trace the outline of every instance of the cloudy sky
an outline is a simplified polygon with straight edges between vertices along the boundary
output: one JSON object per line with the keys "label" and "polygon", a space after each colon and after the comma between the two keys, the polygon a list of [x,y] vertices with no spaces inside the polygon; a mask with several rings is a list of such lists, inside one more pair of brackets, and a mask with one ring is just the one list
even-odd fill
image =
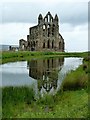
{"label": "cloudy sky", "polygon": [[0,36],[0,44],[18,45],[19,43],[19,39],[24,38],[22,39],[26,39],[27,34],[29,34],[29,28],[33,26],[33,25],[37,25],[37,19],[40,12],[44,17],[46,15],[49,10],[54,17],[57,12],[57,14],[59,18],[59,30],[65,41],[65,51],[87,51],[88,49],[88,0],[78,0],[74,2],[73,2],[70,0],[62,0],[64,1],[58,0],[24,0],[26,1],[20,0],[15,0],[14,2],[3,0],[0,5],[0,30],[2,33]]}

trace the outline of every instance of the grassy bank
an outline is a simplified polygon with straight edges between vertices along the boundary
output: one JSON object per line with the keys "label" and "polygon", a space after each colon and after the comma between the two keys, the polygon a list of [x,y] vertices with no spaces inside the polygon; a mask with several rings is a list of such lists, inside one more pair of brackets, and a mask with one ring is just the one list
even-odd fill
{"label": "grassy bank", "polygon": [[36,58],[41,57],[48,57],[52,56],[50,57],[54,56],[52,57],[56,56],[60,56],[73,57],[81,57],[86,56],[89,54],[86,52],[82,52],[84,53],[80,52],[76,53],[78,52],[71,53],[61,52],[37,52],[23,51],[16,51],[18,52],[10,51],[2,51],[4,52],[0,52],[0,64],[3,63],[16,61],[25,60],[32,58],[38,57]]}
{"label": "grassy bank", "polygon": [[[67,91],[66,91],[62,93],[59,93],[54,96],[47,95],[42,98],[41,98],[38,100],[37,101],[34,97],[34,93],[31,93],[33,92],[24,87],[22,91],[22,88],[17,88],[12,90],[13,94],[11,92],[11,88],[6,89],[5,87],[3,90],[3,99],[2,114],[3,118],[87,118],[88,108],[88,98],[86,90]],[[26,91],[26,95],[25,93]],[[10,93],[12,94],[9,94]]]}
{"label": "grassy bank", "polygon": [[20,87],[22,88],[16,87],[15,88],[11,87],[3,88],[2,93],[3,100],[2,105],[3,115],[2,113],[3,118],[87,118],[88,116],[88,85],[88,75],[90,72],[88,68],[88,64],[90,64],[90,59],[85,58],[82,65],[74,71],[72,71],[68,74],[67,75],[63,81],[63,82],[59,91],[54,95],[48,95],[48,94],[43,97],[40,97],[40,99],[38,99],[35,97],[35,93],[33,90],[33,88],[25,87]]}
{"label": "grassy bank", "polygon": [[80,88],[84,89],[87,88],[88,82],[88,74],[85,74],[87,73],[83,70],[83,66],[82,64],[79,68],[78,67],[76,71],[71,71],[70,74],[67,75],[64,80],[62,84],[61,88],[63,91],[68,90],[73,90],[82,89]]}

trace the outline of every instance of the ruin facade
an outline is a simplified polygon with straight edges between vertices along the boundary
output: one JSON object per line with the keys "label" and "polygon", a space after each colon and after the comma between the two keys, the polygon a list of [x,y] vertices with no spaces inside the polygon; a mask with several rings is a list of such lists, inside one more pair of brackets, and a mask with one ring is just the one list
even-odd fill
{"label": "ruin facade", "polygon": [[41,13],[40,15],[39,13],[38,20],[38,25],[34,26],[29,28],[29,35],[27,35],[27,41],[23,40],[24,39],[19,40],[19,49],[22,50],[37,51],[57,51],[64,52],[64,48],[65,50],[64,46],[65,46],[64,40],[62,36],[59,32],[59,20],[57,15],[56,13],[55,17],[52,16],[50,12],[48,12],[44,18]]}

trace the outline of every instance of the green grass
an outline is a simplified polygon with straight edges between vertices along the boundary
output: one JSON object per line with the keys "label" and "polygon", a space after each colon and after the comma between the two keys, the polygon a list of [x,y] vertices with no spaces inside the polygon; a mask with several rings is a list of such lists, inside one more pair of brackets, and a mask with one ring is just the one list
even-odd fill
{"label": "green grass", "polygon": [[88,78],[88,74],[85,73],[85,71],[83,71],[82,64],[79,68],[78,67],[76,71],[72,71],[68,74],[67,75],[64,80],[62,84],[61,89],[61,90],[65,91],[63,90],[73,90],[71,89],[75,90],[85,88],[87,88]]}
{"label": "green grass", "polygon": [[[84,90],[80,91],[69,91],[65,92],[62,94],[59,95],[61,96],[56,96],[56,101],[55,99],[54,104],[53,106],[53,101],[51,101],[52,105],[52,106],[48,104],[43,104],[39,105],[41,104],[38,105],[37,103],[33,104],[32,108],[28,107],[28,111],[26,112],[24,112],[18,115],[19,118],[31,118],[29,117],[34,118],[86,118],[87,116],[88,110],[87,105],[88,107],[87,100],[88,102],[88,97],[86,91]],[[43,99],[45,99],[44,103],[45,102],[47,97]],[[50,98],[53,99],[53,98],[54,97]],[[41,100],[42,102],[42,99]]]}
{"label": "green grass", "polygon": [[[20,92],[19,88],[17,88],[17,92],[19,89],[19,91],[18,95],[12,96],[14,95],[6,95],[10,97],[4,101],[2,109],[3,111],[3,115],[2,113],[3,118],[86,118],[88,115],[88,96],[86,90],[67,91],[63,92],[64,93],[59,93],[54,96],[47,95],[40,99],[35,101],[31,101],[33,102],[29,104],[27,102],[23,101],[20,99],[19,98],[18,100],[19,94],[22,99],[21,94],[26,96],[26,95],[21,92]],[[11,90],[7,90],[7,93],[11,92],[9,91]],[[14,97],[16,97],[17,101],[16,103],[16,101]],[[27,100],[28,98],[29,100],[29,96],[27,96]],[[5,90],[5,89],[6,88],[2,89]],[[3,92],[5,92],[4,90]]]}
{"label": "green grass", "polygon": [[27,51],[16,51],[18,52],[10,51],[2,51],[4,52],[0,52],[0,64],[3,63],[17,61],[25,60],[37,57],[37,58],[40,57],[50,56],[48,57],[53,56],[59,56],[74,57],[81,57],[89,55],[88,54],[88,52],[82,52],[84,53],[80,52],[74,52],[70,53],[62,52],[40,52],[36,51],[38,52],[33,51],[35,52]]}
{"label": "green grass", "polygon": [[2,115],[6,117],[7,117],[11,118],[9,117],[14,114],[14,109],[15,111],[14,107],[16,106],[18,110],[19,103],[20,104],[27,104],[28,105],[32,103],[33,100],[34,102],[34,97],[35,93],[32,88],[26,87],[6,87],[2,89],[2,101],[3,99],[2,104]]}

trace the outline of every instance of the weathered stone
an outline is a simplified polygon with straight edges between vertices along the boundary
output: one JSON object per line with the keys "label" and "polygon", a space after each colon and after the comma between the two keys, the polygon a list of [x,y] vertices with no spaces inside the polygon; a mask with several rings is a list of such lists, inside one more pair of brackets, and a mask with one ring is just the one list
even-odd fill
{"label": "weathered stone", "polygon": [[39,15],[38,20],[38,25],[36,26],[31,27],[29,30],[29,35],[27,35],[27,41],[26,41],[22,39],[19,42],[19,46],[20,50],[24,50],[37,51],[57,51],[64,52],[64,47],[65,45],[64,40],[60,33],[59,32],[59,20],[57,15],[56,13],[55,17],[52,16],[50,12],[49,11],[43,19],[43,16],[41,14]]}
{"label": "weathered stone", "polygon": [[19,50],[27,50],[27,41],[23,40],[25,39],[20,39],[19,42]]}

